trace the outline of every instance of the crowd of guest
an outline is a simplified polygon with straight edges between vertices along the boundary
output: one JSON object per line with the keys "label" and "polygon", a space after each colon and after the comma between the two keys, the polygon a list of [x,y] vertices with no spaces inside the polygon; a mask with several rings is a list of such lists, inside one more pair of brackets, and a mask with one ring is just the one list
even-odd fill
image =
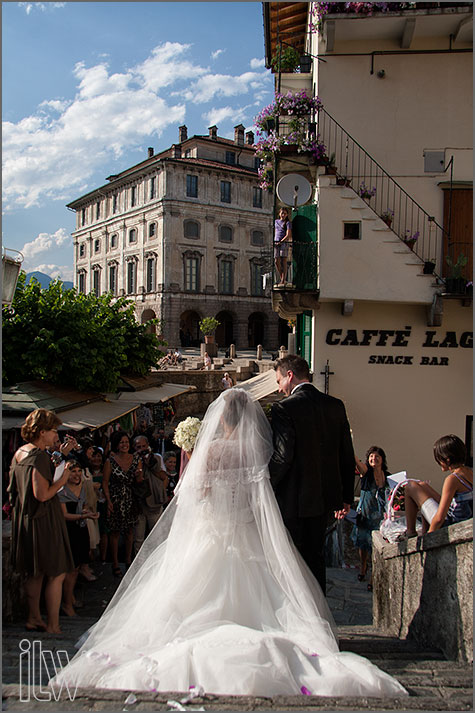
{"label": "crowd of guest", "polygon": [[[180,450],[172,442],[172,432],[141,421],[133,433],[115,429],[101,446],[97,446],[90,435],[82,437],[61,430],[61,420],[57,415],[44,409],[37,409],[29,414],[20,431],[24,442],[14,453],[10,468],[9,496],[12,507],[12,536],[11,563],[14,569],[26,575],[26,590],[28,606],[27,629],[61,634],[58,613],[73,617],[80,603],[75,595],[78,578],[91,582],[97,579],[94,570],[97,564],[111,563],[114,576],[120,578],[124,573],[118,559],[128,566],[171,499],[178,480],[177,463]],[[40,610],[40,597],[44,586],[47,622],[43,620]]]}
{"label": "crowd of guest", "polygon": [[[26,625],[27,630],[60,633],[59,612],[73,617],[78,603],[75,593],[78,578],[91,582],[97,578],[93,570],[95,563],[111,563],[114,578],[121,578],[171,500],[189,456],[174,444],[172,431],[146,418],[139,419],[134,431],[126,432],[116,427],[97,446],[92,433],[84,436],[61,430],[61,420],[57,415],[44,409],[37,409],[29,414],[20,432],[24,442],[15,452],[11,461],[9,493],[12,510],[12,536],[11,563],[14,569],[25,575],[28,610]],[[473,472],[466,464],[466,451],[463,442],[455,435],[441,437],[434,445],[434,458],[446,475],[441,495],[427,483],[412,479],[405,481],[405,512],[407,519],[406,538],[416,535],[416,517],[420,510],[423,533],[472,517]],[[361,489],[352,536],[359,553],[360,562],[359,581],[363,581],[370,574],[367,588],[372,589],[371,557],[372,535],[387,515],[390,496],[389,471],[384,450],[379,446],[370,446],[363,461],[356,457],[354,463],[361,480]],[[40,610],[40,597],[44,587],[47,621],[43,620]],[[234,385],[227,372],[222,380],[223,391]]]}

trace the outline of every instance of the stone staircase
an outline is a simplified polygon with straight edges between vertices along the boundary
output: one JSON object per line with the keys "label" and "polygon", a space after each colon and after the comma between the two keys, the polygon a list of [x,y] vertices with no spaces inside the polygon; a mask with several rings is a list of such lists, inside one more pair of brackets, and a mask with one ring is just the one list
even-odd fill
{"label": "stone staircase", "polygon": [[[371,625],[372,594],[367,591],[365,583],[357,582],[355,569],[327,569],[327,598],[338,627],[341,651],[350,651],[366,657],[379,667],[397,678],[409,692],[409,697],[395,699],[323,697],[312,695],[264,697],[207,695],[196,699],[188,706],[174,709],[184,710],[233,710],[237,711],[270,710],[297,710],[380,711],[393,710],[416,711],[472,711],[472,665],[445,660],[440,652],[432,650],[421,650],[414,641],[385,636]],[[83,586],[84,607],[76,619],[61,617],[63,636],[59,638],[43,634],[31,634],[18,624],[5,624],[3,634],[3,710],[114,711],[123,710],[152,711],[173,709],[169,701],[179,703],[185,694],[178,692],[151,693],[134,692],[135,699],[126,701],[130,692],[90,688],[78,689],[72,702],[64,691],[59,701],[45,700],[45,694],[36,689],[37,701],[32,693],[27,701],[27,689],[19,687],[19,645],[22,640],[24,649],[28,642],[40,641],[43,648],[53,651],[66,650],[70,658],[75,652],[74,641],[96,621],[117,585],[106,566],[97,582]]]}
{"label": "stone staircase", "polygon": [[425,274],[421,271],[425,262],[415,254],[369,206],[362,198],[358,197],[354,191],[346,187],[335,186],[340,192],[340,197],[350,201],[351,207],[357,215],[356,219],[362,220],[364,226],[375,232],[380,234],[379,238],[392,247],[393,253],[403,256],[404,265],[412,266],[420,270],[417,274],[421,277],[432,282],[433,287],[440,287],[433,275]]}

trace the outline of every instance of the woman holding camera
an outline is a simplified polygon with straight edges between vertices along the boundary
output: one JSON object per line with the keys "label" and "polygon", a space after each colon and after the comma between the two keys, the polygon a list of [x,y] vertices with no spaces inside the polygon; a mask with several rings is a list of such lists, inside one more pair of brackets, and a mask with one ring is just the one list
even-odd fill
{"label": "woman holding camera", "polygon": [[[62,422],[53,412],[42,409],[37,409],[28,415],[21,429],[21,434],[26,443],[18,449],[13,457],[10,472],[9,494],[13,507],[11,561],[14,569],[27,575],[26,588],[28,607],[27,630],[60,634],[59,613],[63,581],[66,573],[74,568],[66,525],[57,493],[69,479],[69,468],[67,463],[60,478],[54,483],[52,462],[45,449],[53,448],[57,438],[57,429]],[[45,594],[47,613],[47,625],[43,621],[40,610],[40,596],[45,576],[46,580]]]}

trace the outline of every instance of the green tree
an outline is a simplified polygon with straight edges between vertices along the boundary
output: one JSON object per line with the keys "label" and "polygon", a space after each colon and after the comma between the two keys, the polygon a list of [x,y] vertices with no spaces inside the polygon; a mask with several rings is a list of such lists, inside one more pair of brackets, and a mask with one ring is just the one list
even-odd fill
{"label": "green tree", "polygon": [[73,289],[64,289],[61,280],[53,280],[47,289],[43,289],[35,279],[25,284],[26,273],[21,273],[12,306],[3,308],[3,378],[7,385],[31,379],[46,380],[58,385],[68,385],[81,390],[114,391],[121,375],[130,374],[145,375],[164,353],[159,349],[163,343],[148,328],[159,320],[151,320],[143,324],[137,323],[132,302],[124,297],[115,298],[110,294],[97,297],[93,294],[84,295]]}

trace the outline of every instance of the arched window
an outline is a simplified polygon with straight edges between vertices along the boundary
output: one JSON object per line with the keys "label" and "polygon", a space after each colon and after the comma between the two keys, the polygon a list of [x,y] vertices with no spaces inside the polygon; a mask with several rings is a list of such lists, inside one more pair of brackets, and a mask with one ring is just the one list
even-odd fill
{"label": "arched window", "polygon": [[196,239],[200,237],[200,225],[197,221],[191,220],[184,220],[184,237],[189,238]]}
{"label": "arched window", "polygon": [[229,243],[233,242],[233,231],[231,227],[227,225],[222,225],[220,226],[219,227],[219,241],[222,242]]}
{"label": "arched window", "polygon": [[137,242],[137,232],[135,228],[129,230],[129,243],[133,243]]}
{"label": "arched window", "polygon": [[149,238],[153,238],[156,237],[156,228],[157,226],[155,222],[153,222],[149,224],[148,235]]}
{"label": "arched window", "polygon": [[264,244],[264,235],[262,231],[258,230],[253,230],[251,233],[251,245],[259,246],[263,246]]}

